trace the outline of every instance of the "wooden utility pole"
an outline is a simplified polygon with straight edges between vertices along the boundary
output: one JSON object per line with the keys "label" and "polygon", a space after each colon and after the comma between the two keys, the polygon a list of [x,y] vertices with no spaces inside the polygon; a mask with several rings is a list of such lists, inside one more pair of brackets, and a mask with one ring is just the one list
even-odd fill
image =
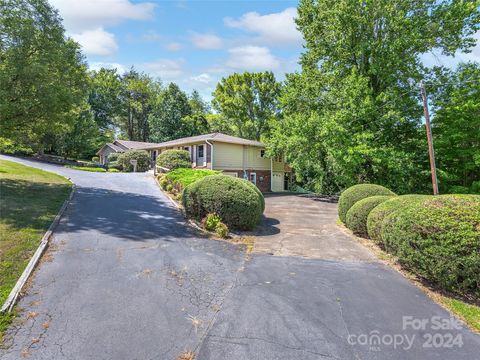
{"label": "wooden utility pole", "polygon": [[421,93],[423,101],[423,105],[425,118],[425,122],[427,135],[428,146],[430,162],[432,180],[433,194],[438,196],[438,184],[436,170],[435,157],[431,130],[427,98],[425,89],[423,81],[421,81],[420,84]]}

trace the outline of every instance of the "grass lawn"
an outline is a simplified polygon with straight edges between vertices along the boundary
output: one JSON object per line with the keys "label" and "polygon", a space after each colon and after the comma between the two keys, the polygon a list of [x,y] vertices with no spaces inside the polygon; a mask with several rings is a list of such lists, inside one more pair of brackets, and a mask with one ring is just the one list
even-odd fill
{"label": "grass lawn", "polygon": [[165,177],[173,184],[179,184],[182,189],[194,182],[206,176],[215,175],[220,173],[220,171],[214,171],[206,169],[197,169],[183,168],[179,168],[167,173],[166,173]]}
{"label": "grass lawn", "polygon": [[106,172],[106,169],[97,167],[86,167],[69,165],[65,165],[64,167],[72,169],[85,171],[96,172]]}
{"label": "grass lawn", "polygon": [[[0,304],[3,304],[12,288],[23,271],[39,244],[42,237],[52,222],[70,191],[72,184],[64,177],[48,172],[8,161],[0,160]],[[0,315],[0,341],[4,330],[12,319],[11,315]]]}
{"label": "grass lawn", "polygon": [[442,297],[441,302],[449,309],[460,317],[472,328],[480,334],[480,307],[475,305],[466,303],[460,300],[452,298]]}

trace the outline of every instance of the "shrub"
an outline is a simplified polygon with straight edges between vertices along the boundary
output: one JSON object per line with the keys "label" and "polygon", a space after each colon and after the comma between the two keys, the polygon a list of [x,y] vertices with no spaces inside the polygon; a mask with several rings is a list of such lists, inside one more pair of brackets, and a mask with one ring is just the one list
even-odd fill
{"label": "shrub", "polygon": [[112,153],[108,155],[107,160],[108,163],[117,161],[119,156],[122,153]]}
{"label": "shrub", "polygon": [[16,155],[24,155],[28,156],[33,154],[33,150],[30,148],[26,146],[16,144],[11,140],[6,138],[0,137],[0,153]]}
{"label": "shrub", "polygon": [[129,150],[123,153],[118,156],[118,164],[122,167],[124,171],[131,172],[134,170],[134,166],[130,164],[130,160],[137,160],[137,171],[140,172],[147,171],[150,166],[150,157],[147,152],[148,151],[142,150]]}
{"label": "shrub", "polygon": [[419,201],[429,197],[426,195],[413,195],[404,195],[396,197],[393,197],[384,202],[380,204],[372,210],[368,216],[367,221],[367,231],[369,238],[373,240],[378,244],[384,246],[381,238],[381,229],[383,221],[390,214],[403,206],[407,203],[411,203],[413,201]]}
{"label": "shrub", "polygon": [[229,229],[227,225],[221,222],[219,222],[216,227],[215,230],[217,234],[218,235],[222,238],[227,238],[229,233]]}
{"label": "shrub", "polygon": [[91,162],[99,162],[99,157],[97,156],[93,156],[91,160],[93,161]]}
{"label": "shrub", "polygon": [[183,205],[188,216],[198,219],[201,219],[210,213],[216,213],[226,225],[233,228],[242,229],[253,229],[260,219],[263,212],[264,202],[263,196],[260,192],[255,190],[252,184],[245,180],[228,176],[220,175],[215,175],[211,176],[207,176],[193,183],[185,188],[183,194],[182,199]]}
{"label": "shrub", "polygon": [[208,214],[206,218],[202,221],[205,229],[209,231],[213,231],[215,230],[217,226],[221,221],[220,217],[215,214]]}
{"label": "shrub", "polygon": [[167,184],[165,187],[165,189],[167,192],[171,192],[173,190],[173,186],[171,184]]}
{"label": "shrub", "polygon": [[371,196],[380,195],[396,195],[391,191],[383,186],[372,184],[358,184],[360,185],[355,185],[343,191],[339,199],[338,206],[338,213],[341,221],[344,223],[346,222],[346,215],[349,209],[358,201]]}
{"label": "shrub", "polygon": [[156,163],[158,166],[166,168],[172,170],[179,168],[191,168],[190,152],[184,150],[166,150],[160,154],[157,158]]}
{"label": "shrub", "polygon": [[346,217],[346,225],[351,231],[357,235],[364,237],[368,237],[367,230],[367,219],[370,212],[378,205],[382,203],[391,198],[391,196],[380,195],[376,196],[372,196],[361,200],[355,203],[348,211]]}
{"label": "shrub", "polygon": [[114,168],[109,168],[108,171],[109,172],[117,173],[120,172],[118,169]]}
{"label": "shrub", "polygon": [[215,175],[221,173],[218,171],[214,171],[206,169],[179,168],[165,174],[164,176],[167,181],[180,191],[181,191],[186,187],[192,183],[206,176]]}
{"label": "shrub", "polygon": [[429,197],[420,201],[411,201],[386,217],[382,226],[381,235],[387,250],[397,256],[400,263],[420,276],[438,285],[447,290],[480,297],[480,232],[480,195],[443,195]]}

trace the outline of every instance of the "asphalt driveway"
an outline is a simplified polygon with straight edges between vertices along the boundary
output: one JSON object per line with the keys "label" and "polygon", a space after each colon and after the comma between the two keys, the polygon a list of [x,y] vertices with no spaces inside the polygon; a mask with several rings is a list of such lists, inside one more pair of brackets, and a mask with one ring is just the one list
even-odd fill
{"label": "asphalt driveway", "polygon": [[[450,319],[449,314],[396,272],[374,261],[331,260],[257,254],[247,258],[241,249],[228,243],[206,239],[186,226],[184,220],[157,188],[152,178],[146,174],[90,173],[21,160],[26,163],[68,176],[77,184],[77,193],[54,235],[53,247],[37,271],[26,296],[19,302],[23,311],[9,333],[9,340],[1,354],[1,359],[17,359],[23,356],[29,359],[175,359],[185,351],[194,351],[199,359],[220,360],[285,359],[476,359],[480,353],[480,337],[462,327],[440,330],[432,329],[434,317]],[[424,327],[413,329],[408,319],[427,319]],[[449,335],[461,338],[461,343],[451,344]],[[437,337],[436,345],[429,347],[429,335]]]}
{"label": "asphalt driveway", "polygon": [[337,213],[337,205],[327,199],[322,199],[305,195],[291,194],[283,194],[267,194],[265,198],[266,206],[262,224],[255,231],[256,239],[255,248],[257,252],[283,256],[302,256],[312,258],[331,260],[364,261],[375,261],[374,256],[364,247],[354,241],[336,225]]}

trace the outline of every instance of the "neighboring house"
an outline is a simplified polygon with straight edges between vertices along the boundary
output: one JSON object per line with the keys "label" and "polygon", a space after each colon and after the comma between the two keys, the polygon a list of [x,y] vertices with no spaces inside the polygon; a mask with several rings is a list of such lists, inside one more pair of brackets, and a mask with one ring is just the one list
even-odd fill
{"label": "neighboring house", "polygon": [[189,151],[192,163],[192,168],[203,168],[222,171],[226,175],[244,178],[252,182],[263,192],[288,190],[292,179],[292,170],[280,157],[272,158],[267,158],[265,154],[265,146],[260,142],[227,135],[220,133],[212,133],[210,134],[202,135],[178,139],[161,143],[148,143],[132,141],[117,140],[102,147],[98,153],[101,163],[105,164],[108,155],[113,152],[123,152],[130,149],[142,149],[148,151],[153,161],[162,152],[169,149],[181,149]]}

